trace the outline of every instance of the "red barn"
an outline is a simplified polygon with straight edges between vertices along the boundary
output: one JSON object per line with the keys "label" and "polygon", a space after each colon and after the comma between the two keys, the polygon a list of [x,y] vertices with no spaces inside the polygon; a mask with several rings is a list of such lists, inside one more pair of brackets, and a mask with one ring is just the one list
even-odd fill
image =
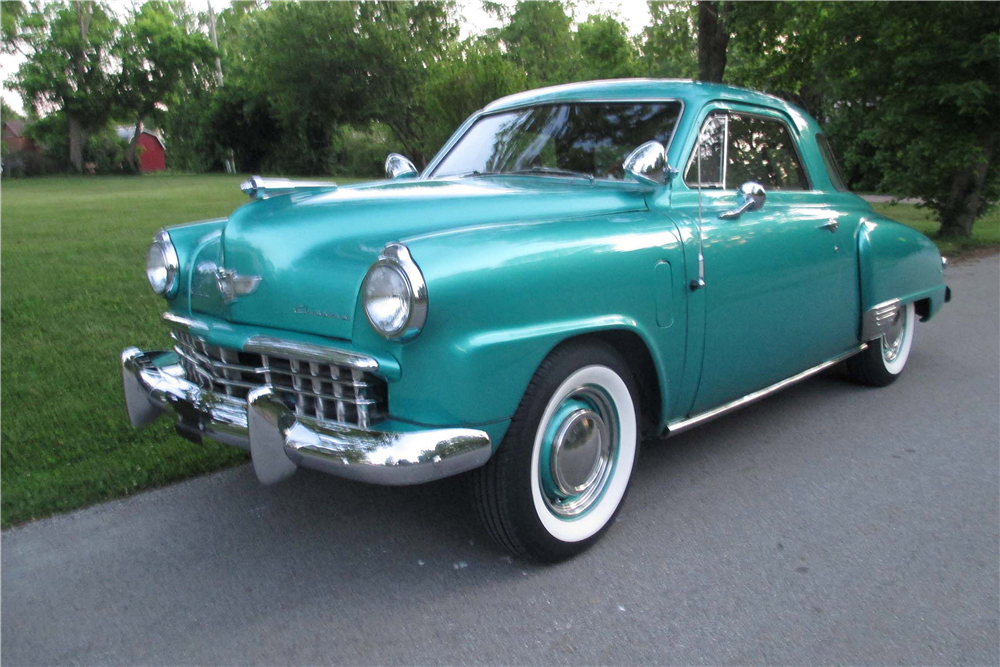
{"label": "red barn", "polygon": [[[140,171],[144,173],[165,170],[165,146],[161,137],[155,132],[143,129],[137,141],[137,148],[140,164]],[[119,127],[116,132],[121,139],[131,140],[134,135],[134,127]]]}
{"label": "red barn", "polygon": [[18,152],[33,153],[38,151],[37,147],[33,141],[23,135],[26,125],[24,120],[3,120],[0,138],[11,152]]}

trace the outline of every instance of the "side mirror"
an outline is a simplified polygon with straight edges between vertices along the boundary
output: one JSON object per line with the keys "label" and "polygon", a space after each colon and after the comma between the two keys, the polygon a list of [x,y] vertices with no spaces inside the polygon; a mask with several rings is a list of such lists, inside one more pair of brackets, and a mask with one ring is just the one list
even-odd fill
{"label": "side mirror", "polygon": [[656,141],[649,141],[636,148],[626,159],[623,164],[623,168],[627,176],[643,185],[664,186],[671,170],[667,164],[666,150],[662,144]]}
{"label": "side mirror", "polygon": [[397,153],[390,153],[386,159],[384,166],[386,176],[390,179],[395,179],[412,178],[418,176],[418,171],[414,164],[406,157]]}
{"label": "side mirror", "polygon": [[766,191],[759,183],[748,181],[741,186],[738,192],[740,204],[738,208],[720,213],[719,219],[738,219],[743,213],[756,211],[762,208],[766,200]]}

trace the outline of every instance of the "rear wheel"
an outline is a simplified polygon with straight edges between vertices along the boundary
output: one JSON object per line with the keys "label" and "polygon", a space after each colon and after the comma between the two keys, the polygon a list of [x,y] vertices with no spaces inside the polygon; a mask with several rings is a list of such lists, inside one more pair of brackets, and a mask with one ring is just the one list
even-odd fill
{"label": "rear wheel", "polygon": [[622,504],[637,454],[639,441],[639,410],[634,380],[622,358],[608,345],[596,341],[559,347],[541,364],[525,394],[501,446],[488,463],[472,475],[479,516],[493,539],[520,556],[548,562],[561,560],[581,552],[595,542],[611,524]]}
{"label": "rear wheel", "polygon": [[894,382],[902,372],[908,358],[912,344],[916,319],[914,303],[909,303],[897,309],[893,322],[880,338],[870,341],[867,349],[847,360],[847,367],[849,374],[854,381],[864,385],[880,387],[886,386]]}

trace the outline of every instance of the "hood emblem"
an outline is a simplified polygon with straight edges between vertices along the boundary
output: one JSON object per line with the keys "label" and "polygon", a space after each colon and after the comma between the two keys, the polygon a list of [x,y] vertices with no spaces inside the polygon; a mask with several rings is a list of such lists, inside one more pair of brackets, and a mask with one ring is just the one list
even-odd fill
{"label": "hood emblem", "polygon": [[231,303],[237,300],[238,296],[243,296],[251,294],[256,290],[261,280],[261,276],[244,276],[239,274],[233,270],[228,270],[220,267],[215,270],[215,275],[216,283],[225,303]]}

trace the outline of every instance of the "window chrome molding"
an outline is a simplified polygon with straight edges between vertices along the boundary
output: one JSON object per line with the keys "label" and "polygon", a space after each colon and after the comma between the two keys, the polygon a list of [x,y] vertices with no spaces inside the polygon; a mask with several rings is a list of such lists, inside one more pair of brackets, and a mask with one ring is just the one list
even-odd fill
{"label": "window chrome molding", "polygon": [[[437,178],[450,178],[451,176],[438,177],[435,173],[439,165],[452,151],[457,144],[480,119],[487,116],[535,107],[574,104],[650,104],[677,103],[681,106],[678,111],[677,120],[665,145],[665,150],[668,155],[679,126],[686,110],[685,100],[674,97],[617,98],[606,99],[592,98],[557,100],[541,102],[528,102],[498,109],[491,109],[487,106],[476,112],[458,128],[463,131],[448,142],[426,168],[419,179],[426,180]],[[594,179],[598,182],[604,182],[618,184],[628,182],[609,179]],[[562,176],[558,178],[573,178],[568,176]]]}
{"label": "window chrome molding", "polygon": [[[768,107],[759,107],[759,109],[771,111],[774,115],[757,111],[745,111],[728,106],[720,106],[709,110],[698,127],[698,132],[712,114],[721,113],[726,117],[725,132],[725,140],[723,152],[723,179],[721,191],[725,192],[736,191],[740,187],[726,188],[726,181],[728,174],[728,153],[729,117],[733,114],[744,116],[751,116],[765,120],[781,123],[784,127],[791,141],[793,151],[805,177],[807,187],[802,189],[773,189],[774,192],[790,192],[794,193],[815,192],[824,192],[814,189],[814,180],[811,176],[807,162],[803,158],[799,145],[800,138],[798,131],[793,131],[783,111]],[[697,139],[689,154],[689,159],[685,163],[684,173],[687,174],[687,165],[693,160],[697,143]],[[685,187],[692,191],[697,190],[697,184],[689,184],[686,179],[682,178]]]}

